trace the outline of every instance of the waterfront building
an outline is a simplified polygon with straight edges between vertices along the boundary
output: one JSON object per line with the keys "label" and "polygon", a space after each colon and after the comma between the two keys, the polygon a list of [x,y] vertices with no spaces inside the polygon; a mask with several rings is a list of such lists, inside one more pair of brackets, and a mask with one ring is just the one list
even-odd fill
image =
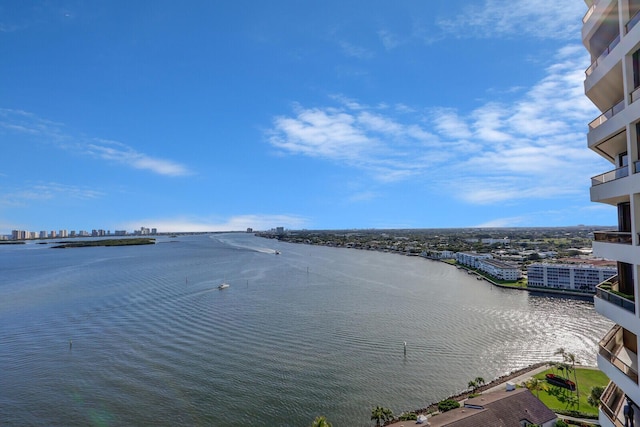
{"label": "waterfront building", "polygon": [[518,267],[503,261],[488,258],[479,260],[479,269],[484,272],[497,279],[507,281],[516,281],[522,277],[521,271]]}
{"label": "waterfront building", "polygon": [[[598,422],[604,427],[620,426],[624,420],[623,409],[627,398],[636,404],[640,402],[640,388],[638,372],[638,337],[640,333],[640,296],[638,285],[640,269],[640,153],[640,43],[640,0],[585,0],[588,10],[583,18],[582,41],[590,55],[591,64],[585,71],[584,89],[586,95],[602,114],[588,124],[587,144],[590,149],[611,163],[611,171],[601,171],[591,179],[591,201],[617,207],[617,230],[594,232],[593,251],[594,256],[617,261],[617,276],[597,286],[594,302],[596,311],[608,318],[615,324],[599,343],[597,360],[598,366],[611,380],[601,397]],[[640,418],[640,408],[636,407],[636,426]]]}
{"label": "waterfront building", "polygon": [[617,274],[617,269],[610,267],[600,267],[588,264],[561,264],[535,263],[528,266],[527,270],[528,284],[529,287],[544,287],[563,290],[595,293],[597,285],[609,279]]}
{"label": "waterfront building", "polygon": [[27,237],[27,231],[23,230],[12,230],[12,240],[25,240]]}
{"label": "waterfront building", "polygon": [[455,258],[458,263],[474,268],[479,268],[479,264],[481,260],[486,259],[492,258],[492,255],[488,253],[463,252],[462,252],[455,253]]}

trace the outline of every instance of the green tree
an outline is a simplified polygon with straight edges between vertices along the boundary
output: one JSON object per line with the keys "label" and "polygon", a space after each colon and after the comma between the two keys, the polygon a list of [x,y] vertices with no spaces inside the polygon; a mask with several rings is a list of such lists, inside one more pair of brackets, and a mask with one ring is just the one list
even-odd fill
{"label": "green tree", "polygon": [[568,352],[563,348],[558,348],[554,354],[562,356],[563,360],[563,366],[567,373],[568,378],[570,374],[573,370],[576,396],[576,403],[578,411],[579,409],[579,392],[577,378],[575,368],[577,358],[576,358],[575,354]]}
{"label": "green tree", "polygon": [[312,422],[312,427],[332,427],[332,423],[328,422],[325,416],[319,416]]}
{"label": "green tree", "polygon": [[532,377],[525,384],[525,385],[529,390],[533,392],[534,391],[536,392],[536,396],[539,397],[539,391],[543,388],[544,384],[538,378]]}
{"label": "green tree", "polygon": [[604,391],[604,387],[602,386],[596,386],[592,387],[589,395],[587,398],[588,404],[594,407],[600,406],[599,405],[601,396]]}
{"label": "green tree", "polygon": [[391,410],[387,408],[377,406],[372,409],[371,420],[376,420],[376,426],[380,427],[385,422],[393,419],[393,415]]}

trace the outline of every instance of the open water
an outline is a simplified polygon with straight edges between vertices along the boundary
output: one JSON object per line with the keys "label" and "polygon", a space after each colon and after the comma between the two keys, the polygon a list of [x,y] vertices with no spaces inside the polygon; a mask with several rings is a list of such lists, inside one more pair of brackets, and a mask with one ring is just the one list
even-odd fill
{"label": "open water", "polygon": [[[487,381],[532,363],[551,359],[558,346],[576,354],[581,363],[595,364],[597,342],[612,325],[588,301],[542,296],[494,287],[444,263],[383,253],[283,243],[240,233],[158,238],[158,244],[149,246],[58,249],[36,244],[0,246],[0,426],[192,426],[309,426],[316,416],[325,415],[334,426],[370,426],[371,409],[378,404],[398,412],[424,407],[465,389],[468,381],[481,375]],[[231,286],[223,291],[216,288],[225,279]]]}

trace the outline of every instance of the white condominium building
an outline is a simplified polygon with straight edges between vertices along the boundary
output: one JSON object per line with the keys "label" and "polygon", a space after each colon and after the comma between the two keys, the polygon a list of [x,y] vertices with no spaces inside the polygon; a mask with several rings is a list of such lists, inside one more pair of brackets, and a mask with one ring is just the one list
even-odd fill
{"label": "white condominium building", "polygon": [[479,265],[479,269],[485,272],[495,278],[506,281],[516,281],[521,278],[522,274],[520,268],[511,264],[497,260],[488,258],[480,260]]}
{"label": "white condominium building", "polygon": [[491,259],[492,255],[488,253],[463,252],[457,252],[455,256],[456,261],[464,265],[469,266],[473,268],[480,268],[480,261],[484,259]]}
{"label": "white condominium building", "polygon": [[[609,171],[594,171],[590,192],[592,201],[617,207],[617,229],[594,233],[593,255],[617,261],[617,275],[611,280],[598,286],[594,303],[596,310],[614,322],[614,326],[598,344],[598,366],[611,380],[601,398],[599,421],[602,426],[609,427],[624,425],[623,407],[627,398],[636,404],[640,403],[640,388],[638,376],[638,337],[640,333],[640,314],[638,282],[640,263],[640,107],[640,17],[640,0],[585,0],[588,9],[583,19],[582,40],[591,57],[591,63],[585,72],[584,90],[586,95],[602,113],[588,125],[587,143],[589,148],[612,164]],[[636,426],[640,420],[640,409],[636,406]]]}
{"label": "white condominium building", "polygon": [[527,270],[528,286],[535,287],[544,287],[563,290],[593,293],[595,293],[597,285],[609,279],[617,274],[617,269],[609,267],[599,267],[587,264],[560,264],[536,263],[528,266]]}

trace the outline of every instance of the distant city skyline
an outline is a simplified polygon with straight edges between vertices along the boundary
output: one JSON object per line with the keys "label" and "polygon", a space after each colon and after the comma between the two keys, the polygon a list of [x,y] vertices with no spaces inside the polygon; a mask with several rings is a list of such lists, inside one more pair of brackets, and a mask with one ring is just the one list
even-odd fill
{"label": "distant city skyline", "polygon": [[139,235],[153,235],[158,234],[157,228],[149,228],[144,226],[134,230],[114,230],[113,233],[109,230],[101,229],[91,229],[91,231],[79,229],[75,230],[62,229],[46,231],[46,230],[35,231],[31,230],[12,230],[10,234],[0,235],[0,240],[24,240],[45,239],[56,238],[79,237],[93,237],[116,236]]}
{"label": "distant city skyline", "polygon": [[66,1],[17,3],[0,6],[0,52],[4,65],[0,82],[0,134],[4,160],[0,166],[0,235],[16,230],[55,230],[66,224],[89,231],[94,223],[110,230],[134,230],[141,224],[152,224],[160,230],[193,231],[267,230],[277,226],[293,229],[524,227],[616,223],[615,208],[589,202],[590,175],[615,168],[586,147],[587,124],[601,114],[584,95],[583,80],[591,59],[581,43],[580,31],[586,7],[584,1],[465,0],[461,1],[353,2],[294,3],[281,0],[265,3],[195,1],[185,4],[115,1],[97,5]]}

